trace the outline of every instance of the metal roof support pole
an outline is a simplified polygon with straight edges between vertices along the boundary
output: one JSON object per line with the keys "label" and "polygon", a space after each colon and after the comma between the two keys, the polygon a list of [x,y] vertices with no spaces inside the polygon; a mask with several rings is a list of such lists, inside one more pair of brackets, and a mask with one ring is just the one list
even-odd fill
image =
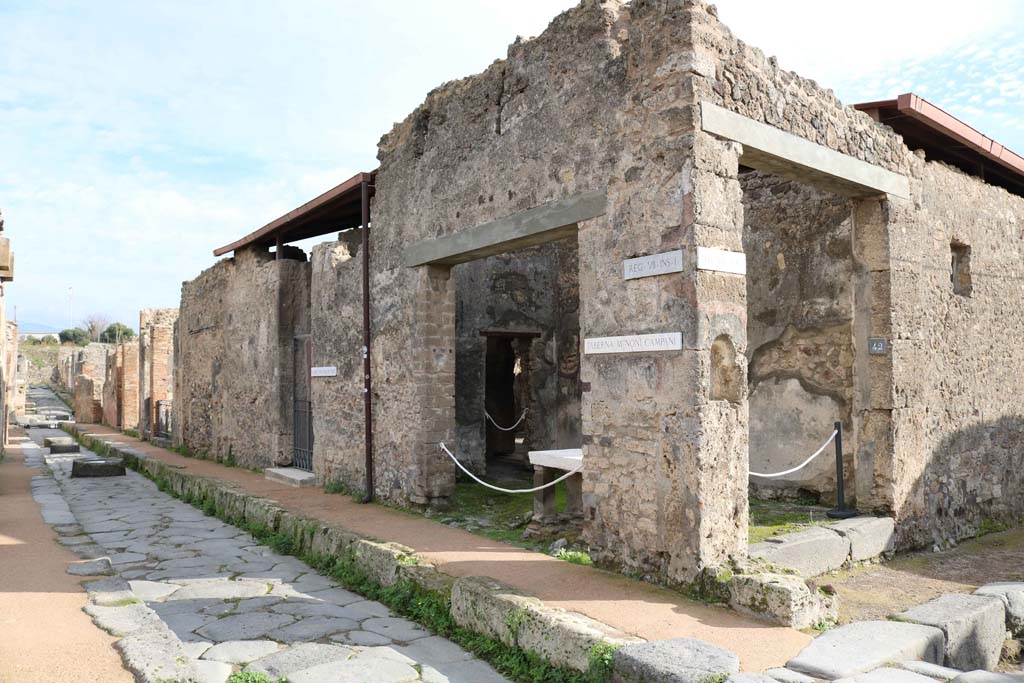
{"label": "metal roof support pole", "polygon": [[374,491],[373,462],[372,403],[371,358],[370,360],[371,338],[369,255],[369,232],[370,224],[369,183],[364,180],[361,184],[361,218],[362,230],[361,241],[362,263],[363,317],[364,416],[365,444],[365,495],[362,502],[367,503],[373,501]]}

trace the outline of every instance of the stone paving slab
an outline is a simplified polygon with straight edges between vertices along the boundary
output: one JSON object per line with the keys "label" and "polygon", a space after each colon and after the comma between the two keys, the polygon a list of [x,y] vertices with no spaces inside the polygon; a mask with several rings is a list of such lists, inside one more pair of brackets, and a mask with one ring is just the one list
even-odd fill
{"label": "stone paving slab", "polygon": [[749,546],[749,557],[757,559],[762,559],[777,566],[794,570],[806,577],[813,577],[842,567],[849,559],[851,543],[849,538],[827,528],[818,527],[774,538]]}
{"label": "stone paving slab", "polygon": [[1024,582],[999,582],[987,584],[975,591],[975,595],[992,596],[1000,598],[1003,602],[1006,609],[1006,622],[1008,630],[1016,637],[1024,636]]}
{"label": "stone paving slab", "polygon": [[974,671],[965,673],[955,679],[950,683],[1020,683],[1024,682],[1024,673],[1015,674],[1007,673],[999,673],[984,671]]}
{"label": "stone paving slab", "polygon": [[923,605],[913,607],[897,615],[900,620],[939,628],[945,635],[945,665],[965,671],[979,669],[992,670],[998,665],[1005,636],[1005,606],[998,597],[981,595],[947,594],[939,597]]}
{"label": "stone paving slab", "polygon": [[627,645],[615,652],[612,683],[635,683],[641,681],[655,683],[704,683],[710,678],[739,672],[739,660],[735,654],[699,640],[686,638]]}
{"label": "stone paving slab", "polygon": [[295,558],[279,555],[247,534],[157,490],[149,480],[130,470],[124,478],[70,478],[75,457],[94,457],[84,448],[80,456],[42,456],[54,475],[35,479],[32,492],[69,548],[85,556],[100,554],[103,560],[70,564],[68,570],[91,576],[102,570],[111,575],[84,584],[93,603],[87,610],[98,625],[122,637],[116,644],[127,664],[141,681],[176,680],[198,683],[223,683],[230,673],[243,669],[266,672],[273,680],[332,663],[334,673],[302,673],[296,680],[357,680],[361,683],[425,680],[434,683],[507,683],[505,678],[458,646],[390,613],[386,607],[344,589]]}
{"label": "stone paving slab", "polygon": [[886,667],[868,673],[860,674],[847,678],[839,679],[834,683],[935,683],[935,679],[905,670]]}
{"label": "stone paving slab", "polygon": [[787,664],[787,668],[816,677],[833,680],[868,672],[884,666],[889,663],[913,659],[937,663],[943,660],[945,640],[942,630],[934,627],[916,624],[885,621],[868,621],[849,624],[822,634]]}

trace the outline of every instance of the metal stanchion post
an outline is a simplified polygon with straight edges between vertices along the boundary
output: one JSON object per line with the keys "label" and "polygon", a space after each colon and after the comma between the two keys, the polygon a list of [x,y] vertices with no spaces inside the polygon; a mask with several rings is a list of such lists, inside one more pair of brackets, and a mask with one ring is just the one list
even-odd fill
{"label": "metal stanchion post", "polygon": [[835,438],[836,477],[837,485],[837,500],[838,508],[826,512],[829,517],[835,519],[846,519],[857,516],[858,512],[854,509],[850,509],[846,508],[842,442],[842,426],[840,421],[834,422],[834,428],[836,433]]}

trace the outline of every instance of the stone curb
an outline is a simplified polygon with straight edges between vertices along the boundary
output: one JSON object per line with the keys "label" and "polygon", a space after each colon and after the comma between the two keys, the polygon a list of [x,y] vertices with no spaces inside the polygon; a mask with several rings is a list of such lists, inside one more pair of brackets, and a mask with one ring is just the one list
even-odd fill
{"label": "stone curb", "polygon": [[874,560],[894,551],[895,523],[891,517],[859,517],[772,538],[750,546],[749,553],[750,558],[764,560],[774,565],[795,571],[806,578],[815,577],[860,562]]}
{"label": "stone curb", "polygon": [[408,580],[422,589],[450,595],[451,614],[459,626],[502,642],[506,645],[534,652],[553,665],[585,672],[589,671],[591,647],[602,642],[614,647],[647,641],[626,634],[584,615],[548,606],[537,598],[524,595],[487,577],[453,577],[422,561],[412,548],[363,536],[347,529],[286,511],[274,501],[250,495],[236,485],[182,471],[128,447],[89,433],[87,428],[75,425],[72,431],[82,439],[91,439],[106,446],[151,479],[163,479],[176,496],[185,499],[213,499],[229,523],[261,525],[270,531],[289,537],[294,542],[294,554],[308,553],[335,556],[348,554],[367,575],[382,586],[390,586],[401,580]]}

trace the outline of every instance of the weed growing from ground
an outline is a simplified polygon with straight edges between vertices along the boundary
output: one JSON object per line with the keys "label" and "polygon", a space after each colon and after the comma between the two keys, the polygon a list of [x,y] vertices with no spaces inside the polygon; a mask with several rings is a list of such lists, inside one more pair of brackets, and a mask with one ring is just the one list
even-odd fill
{"label": "weed growing from ground", "polygon": [[586,566],[590,566],[594,564],[588,553],[584,551],[573,550],[569,550],[565,548],[560,548],[553,556],[571,563]]}

